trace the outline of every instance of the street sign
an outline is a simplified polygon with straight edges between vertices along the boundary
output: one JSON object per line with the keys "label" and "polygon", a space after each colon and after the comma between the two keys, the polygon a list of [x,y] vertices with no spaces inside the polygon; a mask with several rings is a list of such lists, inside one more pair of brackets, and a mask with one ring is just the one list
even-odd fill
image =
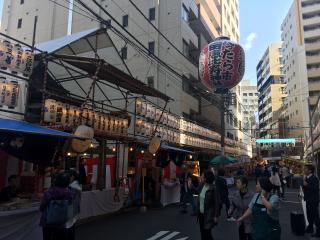
{"label": "street sign", "polygon": [[294,138],[289,138],[285,139],[256,139],[256,143],[260,143],[261,145],[261,143],[265,144],[270,143],[295,143],[296,141],[296,139]]}

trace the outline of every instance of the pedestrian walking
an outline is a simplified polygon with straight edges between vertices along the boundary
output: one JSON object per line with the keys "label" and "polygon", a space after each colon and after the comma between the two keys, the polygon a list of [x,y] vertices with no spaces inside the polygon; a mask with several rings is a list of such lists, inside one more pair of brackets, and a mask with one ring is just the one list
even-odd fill
{"label": "pedestrian walking", "polygon": [[290,188],[291,179],[291,175],[288,167],[284,166],[283,166],[281,170],[282,171],[282,175],[284,180],[284,183],[288,186],[286,187]]}
{"label": "pedestrian walking", "polygon": [[281,194],[281,182],[278,170],[278,167],[277,169],[274,165],[274,167],[272,167],[272,171],[271,175],[269,179],[273,186],[274,191],[280,198]]}
{"label": "pedestrian walking", "polygon": [[223,169],[219,169],[218,172],[218,176],[216,180],[216,185],[218,192],[220,200],[220,214],[221,216],[221,211],[223,207],[223,205],[225,205],[226,211],[227,220],[230,221],[231,219],[229,215],[230,202],[229,199],[229,193],[228,189],[227,182],[224,178],[225,172]]}
{"label": "pedestrian walking", "polygon": [[[248,182],[247,178],[242,176],[243,177],[238,178],[236,182],[237,191],[230,197],[230,205],[229,216],[233,216],[237,219],[243,215],[246,211],[250,202],[254,195],[254,193],[248,190]],[[249,218],[243,220],[239,227],[239,240],[252,240],[251,235],[251,217],[247,217]]]}
{"label": "pedestrian walking", "polygon": [[217,223],[219,214],[219,198],[216,187],[215,188],[214,181],[215,177],[212,171],[208,170],[204,174],[203,178],[204,184],[201,189],[198,201],[198,217],[200,228],[201,236],[201,240],[213,240],[212,230]]}
{"label": "pedestrian walking", "polygon": [[260,178],[257,183],[256,190],[257,192],[252,199],[247,210],[237,221],[240,226],[248,217],[252,216],[252,231],[251,236],[253,240],[280,240],[281,234],[281,228],[279,222],[279,210],[280,206],[279,197],[276,195],[271,193],[273,186],[268,178]]}
{"label": "pedestrian walking", "polygon": [[73,193],[73,217],[66,223],[66,227],[71,230],[68,231],[73,231],[73,233],[69,233],[73,236],[75,235],[74,229],[75,231],[74,225],[79,218],[80,216],[80,205],[81,201],[82,187],[79,183],[79,174],[74,170],[70,170],[68,173],[70,177],[70,182],[69,187]]}
{"label": "pedestrian walking", "polygon": [[187,203],[191,203],[190,204],[192,207],[192,215],[196,216],[197,215],[196,204],[193,195],[194,187],[192,181],[192,174],[189,172],[187,167],[185,166],[183,166],[183,172],[180,179],[181,189],[181,195],[180,199],[182,206],[182,213],[187,213]]}
{"label": "pedestrian walking", "polygon": [[306,229],[307,234],[308,233],[313,233],[314,229],[314,223],[316,227],[316,233],[312,236],[315,237],[320,237],[320,229],[319,208],[319,179],[314,175],[315,169],[316,168],[312,165],[306,165],[304,169],[304,175],[305,173],[303,185],[304,199],[306,201],[306,205],[307,217],[309,224]]}
{"label": "pedestrian walking", "polygon": [[70,180],[70,175],[66,173],[61,173],[56,176],[55,181],[53,186],[49,188],[47,192],[45,192],[42,200],[40,206],[40,210],[42,213],[41,217],[40,224],[43,230],[43,240],[53,240],[57,239],[62,240],[74,240],[74,225],[67,227],[66,224],[73,216],[73,191],[69,188]]}

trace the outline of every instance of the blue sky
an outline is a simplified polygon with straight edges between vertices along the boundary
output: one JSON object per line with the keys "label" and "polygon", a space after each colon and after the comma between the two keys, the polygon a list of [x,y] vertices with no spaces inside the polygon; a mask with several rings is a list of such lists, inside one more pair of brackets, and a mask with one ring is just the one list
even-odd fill
{"label": "blue sky", "polygon": [[[259,60],[270,43],[280,41],[281,35],[280,26],[290,7],[293,1],[294,0],[239,0],[240,4],[240,28],[241,44],[246,50],[246,71],[244,79],[248,79],[254,84],[256,84],[255,68]],[[0,16],[2,12],[3,0],[0,0]]]}
{"label": "blue sky", "polygon": [[246,70],[244,79],[247,79],[256,85],[256,77],[255,68],[259,60],[262,56],[270,43],[281,41],[281,35],[280,26],[290,7],[293,1],[294,0],[239,0],[240,4],[240,41],[242,45],[246,50]]}

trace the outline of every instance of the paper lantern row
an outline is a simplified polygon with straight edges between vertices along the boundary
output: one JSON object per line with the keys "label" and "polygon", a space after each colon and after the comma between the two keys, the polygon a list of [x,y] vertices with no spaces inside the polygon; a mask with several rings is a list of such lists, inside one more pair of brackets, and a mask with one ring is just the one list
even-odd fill
{"label": "paper lantern row", "polygon": [[31,74],[33,70],[34,59],[34,55],[31,50],[25,50],[18,44],[14,44],[14,45],[10,42],[6,40],[0,42],[0,68],[10,70],[12,73],[17,74],[21,74],[27,77],[29,77]]}
{"label": "paper lantern row", "polygon": [[44,121],[47,123],[61,125],[61,126],[74,128],[81,124],[84,124],[92,127],[96,132],[126,135],[128,130],[128,119],[121,118],[112,116],[105,113],[93,111],[85,107],[82,112],[82,117],[80,120],[81,110],[79,107],[67,104],[51,99],[46,99],[45,104]]}
{"label": "paper lantern row", "polygon": [[215,142],[206,140],[196,137],[191,136],[186,134],[181,133],[180,136],[180,144],[192,146],[202,148],[204,148],[218,150],[220,149],[220,144]]}
{"label": "paper lantern row", "polygon": [[152,136],[155,130],[157,131],[155,135],[160,136],[161,140],[170,142],[178,144],[180,143],[180,133],[177,131],[175,131],[170,128],[163,126],[158,125],[157,130],[156,129],[156,124],[151,123],[139,118],[136,121],[135,133],[139,135],[151,137],[149,136]]}
{"label": "paper lantern row", "polygon": [[155,106],[140,99],[137,99],[136,104],[136,114],[141,117],[144,117],[152,121],[156,121],[162,124],[175,129],[179,129],[180,128],[179,123],[180,125],[180,121],[178,117],[171,114]]}
{"label": "paper lantern row", "polygon": [[220,135],[214,131],[211,130],[200,126],[194,123],[187,121],[183,119],[180,119],[180,130],[188,132],[202,136],[213,139],[219,141],[220,139]]}

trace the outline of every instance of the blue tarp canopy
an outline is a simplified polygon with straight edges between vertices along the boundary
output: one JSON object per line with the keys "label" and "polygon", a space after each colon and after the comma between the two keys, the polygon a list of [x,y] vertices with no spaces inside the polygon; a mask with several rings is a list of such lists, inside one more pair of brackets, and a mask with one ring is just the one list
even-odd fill
{"label": "blue tarp canopy", "polygon": [[77,137],[73,135],[68,133],[43,127],[23,121],[14,120],[10,119],[6,119],[0,118],[0,132],[22,133],[29,134],[39,135],[53,137],[68,138],[72,138]]}
{"label": "blue tarp canopy", "polygon": [[172,150],[174,151],[186,153],[192,154],[195,152],[190,151],[180,148],[174,147],[164,144],[163,145],[162,143],[161,148],[167,150]]}

